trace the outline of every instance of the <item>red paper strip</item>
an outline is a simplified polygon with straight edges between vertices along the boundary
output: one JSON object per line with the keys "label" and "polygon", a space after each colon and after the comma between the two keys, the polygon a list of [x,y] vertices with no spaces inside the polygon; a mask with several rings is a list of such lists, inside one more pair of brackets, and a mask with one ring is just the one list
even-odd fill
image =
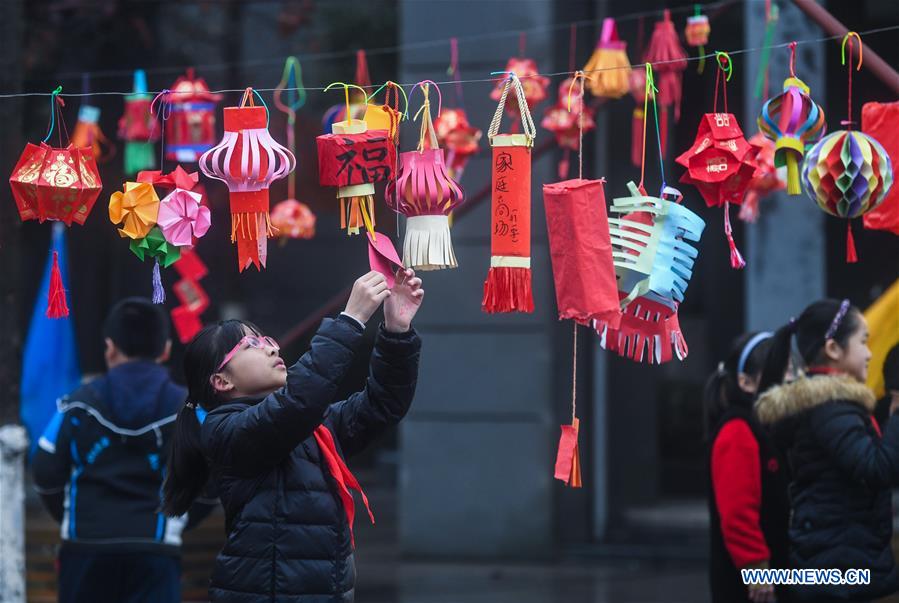
{"label": "red paper strip", "polygon": [[580,472],[578,454],[578,441],[579,419],[575,418],[571,425],[562,425],[555,467],[554,478],[564,482],[567,485],[574,487],[581,487]]}
{"label": "red paper strip", "polygon": [[375,237],[368,233],[368,252],[370,265],[371,269],[379,272],[384,275],[387,281],[388,288],[394,288],[396,271],[403,268],[402,259],[401,261],[390,238],[384,234],[375,232]]}

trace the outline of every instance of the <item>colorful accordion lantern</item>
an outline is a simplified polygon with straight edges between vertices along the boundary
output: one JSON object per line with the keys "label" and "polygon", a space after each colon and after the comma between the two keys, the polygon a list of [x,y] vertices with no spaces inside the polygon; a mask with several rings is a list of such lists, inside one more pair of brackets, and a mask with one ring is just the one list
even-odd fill
{"label": "colorful accordion lantern", "polygon": [[[332,134],[321,135],[316,138],[319,163],[319,179],[321,186],[338,186],[337,196],[340,201],[341,227],[351,235],[358,234],[364,226],[370,233],[374,232],[374,183],[391,180],[396,160],[396,148],[387,130],[368,130],[365,121],[354,119],[333,123]],[[345,86],[346,103],[349,108],[349,85],[339,84]]]}
{"label": "colorful accordion lantern", "polygon": [[[874,139],[881,141],[894,167],[899,160],[899,101],[888,103],[868,102],[862,107],[862,130]],[[864,219],[865,228],[888,231],[899,236],[899,186],[888,191],[882,203],[865,214]]]}
{"label": "colorful accordion lantern", "polygon": [[[535,60],[527,58],[510,58],[503,73],[514,73],[520,80],[520,84],[523,90],[523,97],[529,110],[544,101],[547,97],[547,89],[550,83],[550,78],[540,75]],[[513,97],[507,101],[506,111],[514,120],[523,110],[519,109],[517,97]],[[500,101],[506,87],[506,81],[500,80],[491,93],[491,100]]]}
{"label": "colorful accordion lantern", "polygon": [[173,161],[187,163],[196,163],[201,155],[214,146],[216,141],[216,118],[215,113],[217,104],[221,99],[221,95],[212,93],[204,79],[195,77],[194,68],[189,68],[187,73],[176,81],[168,95],[170,113],[165,123],[165,158]]}
{"label": "colorful accordion lantern", "polygon": [[[532,312],[534,308],[531,279],[531,151],[536,134],[536,129],[528,107],[523,86],[515,72],[508,75],[488,133],[492,149],[491,212],[491,264],[484,286],[482,308],[486,313]],[[509,90],[517,97],[524,132],[520,134],[498,134]]]}
{"label": "colorful accordion lantern", "polygon": [[629,79],[631,68],[626,49],[626,42],[619,39],[617,27],[613,18],[604,18],[603,23],[601,37],[592,56],[584,68],[587,77],[589,90],[596,96],[616,99],[625,95],[629,90]]}
{"label": "colorful accordion lantern", "polygon": [[775,165],[778,167],[787,166],[787,194],[796,195],[801,193],[799,167],[806,149],[816,142],[824,135],[826,127],[824,110],[811,99],[809,87],[796,77],[790,77],[785,80],[782,94],[769,99],[764,105],[758,120],[759,129],[767,137],[775,142]]}
{"label": "colorful accordion lantern", "polygon": [[124,169],[126,175],[132,175],[144,170],[152,169],[155,165],[154,143],[159,139],[160,131],[157,122],[151,113],[151,106],[152,96],[147,93],[146,73],[142,70],[137,70],[134,74],[134,92],[125,98],[125,111],[119,122],[118,136],[125,141],[124,158]]}
{"label": "colorful accordion lantern", "polygon": [[446,151],[446,163],[449,175],[453,178],[460,179],[470,157],[479,152],[479,143],[483,134],[481,130],[471,125],[464,109],[458,108],[443,108],[434,121],[434,126],[439,143]]}
{"label": "colorful accordion lantern", "polygon": [[[698,242],[705,226],[703,219],[679,203],[681,196],[675,189],[665,188],[662,198],[644,195],[632,182],[627,184],[632,196],[614,199],[609,211],[618,217],[609,217],[611,240],[623,314],[618,328],[608,321],[596,321],[595,326],[601,337],[601,346],[638,362],[642,361],[659,364],[669,361],[675,355],[681,360],[687,356],[687,347],[677,319],[677,307],[683,300],[698,252],[689,242]],[[665,199],[669,195],[677,196],[676,202]]]}
{"label": "colorful accordion lantern", "polygon": [[[803,183],[807,194],[828,214],[849,220],[862,216],[882,203],[893,183],[893,175],[890,157],[880,143],[862,132],[842,130],[829,134],[808,151],[803,166]],[[857,262],[851,228],[847,223],[847,262]]]}
{"label": "colorful accordion lantern", "polygon": [[687,54],[681,45],[668,9],[665,9],[663,19],[655,24],[654,30],[644,57],[644,62],[652,63],[655,74],[658,91],[658,103],[664,107],[674,105],[674,111],[675,121],[679,120],[682,94],[682,83],[683,73],[687,66]]}
{"label": "colorful accordion lantern", "polygon": [[703,117],[693,146],[677,158],[676,162],[687,169],[680,182],[695,185],[709,207],[724,206],[724,228],[730,249],[731,265],[735,268],[743,268],[745,264],[733,240],[729,211],[730,204],[741,204],[756,170],[755,157],[758,150],[747,142],[734,115],[727,113],[707,113]]}
{"label": "colorful accordion lantern", "polygon": [[452,244],[448,216],[464,199],[463,191],[448,173],[444,158],[444,151],[439,146],[430,111],[429,86],[434,82],[422,82],[418,84],[424,94],[424,101],[421,109],[422,123],[417,150],[400,153],[398,177],[387,186],[386,200],[391,209],[407,216],[405,239],[403,249],[403,262],[405,266],[420,270],[433,270],[458,267]]}
{"label": "colorful accordion lantern", "polygon": [[232,218],[232,241],[237,243],[239,270],[243,271],[252,263],[258,270],[265,267],[267,256],[267,239],[273,234],[269,214],[269,187],[273,181],[284,178],[295,168],[295,158],[293,154],[274,140],[267,129],[268,113],[266,107],[256,107],[253,100],[254,91],[247,87],[239,107],[225,107],[224,112],[224,137],[220,143],[202,155],[199,162],[201,171],[207,176],[224,182],[229,188],[229,201]]}

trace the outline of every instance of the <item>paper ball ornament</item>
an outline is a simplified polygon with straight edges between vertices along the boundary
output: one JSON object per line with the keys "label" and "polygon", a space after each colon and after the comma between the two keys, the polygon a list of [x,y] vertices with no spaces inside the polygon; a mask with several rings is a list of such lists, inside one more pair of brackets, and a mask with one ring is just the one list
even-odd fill
{"label": "paper ball ornament", "polygon": [[782,94],[769,99],[764,105],[758,120],[759,129],[767,137],[775,142],[775,166],[787,166],[787,194],[797,195],[801,192],[799,169],[800,163],[806,149],[819,140],[824,135],[826,127],[824,110],[811,99],[809,86],[797,78],[791,77],[785,80]]}
{"label": "paper ball ornament", "polygon": [[282,239],[312,239],[315,235],[316,216],[307,205],[294,199],[288,199],[278,203],[272,208],[271,217],[272,225],[277,230],[275,237]]}

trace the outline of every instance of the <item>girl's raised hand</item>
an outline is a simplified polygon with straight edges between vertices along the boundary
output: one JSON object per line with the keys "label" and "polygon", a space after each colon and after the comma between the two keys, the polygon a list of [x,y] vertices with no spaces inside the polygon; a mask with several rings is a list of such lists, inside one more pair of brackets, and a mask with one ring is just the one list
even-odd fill
{"label": "girl's raised hand", "polygon": [[384,303],[385,328],[390,332],[399,333],[408,331],[411,327],[411,323],[421,305],[424,295],[421,278],[415,277],[415,273],[411,268],[398,271],[395,285],[390,296]]}
{"label": "girl's raised hand", "polygon": [[390,296],[391,292],[388,288],[386,278],[377,271],[371,271],[355,281],[344,313],[366,324],[371,317],[384,300]]}

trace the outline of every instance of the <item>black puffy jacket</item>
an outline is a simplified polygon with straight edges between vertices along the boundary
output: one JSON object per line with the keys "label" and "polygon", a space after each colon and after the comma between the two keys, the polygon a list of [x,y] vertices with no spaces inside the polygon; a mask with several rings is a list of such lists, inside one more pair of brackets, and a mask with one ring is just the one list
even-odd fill
{"label": "black puffy jacket", "polygon": [[776,440],[787,452],[792,474],[790,489],[793,511],[790,526],[790,565],[798,569],[870,569],[870,585],[828,585],[795,587],[793,591],[798,600],[821,602],[834,601],[872,600],[899,590],[899,575],[891,549],[892,528],[891,487],[899,484],[899,418],[889,419],[881,437],[871,417],[875,404],[873,393],[865,386],[845,376],[814,376],[768,390],[756,403],[757,415],[762,422],[774,426]]}
{"label": "black puffy jacket", "polygon": [[237,400],[213,409],[204,419],[200,435],[226,515],[227,540],[216,561],[210,585],[210,597],[213,602],[346,603],[354,601],[355,568],[349,527],[336,484],[323,459],[312,432],[322,424],[332,432],[339,453],[348,457],[362,450],[385,428],[398,422],[406,413],[412,401],[417,379],[420,340],[414,331],[394,335],[381,327],[371,358],[370,373],[365,388],[344,401],[331,404],[362,343],[363,332],[359,325],[343,316],[335,320],[326,319],[312,341],[310,350],[288,370],[287,386],[261,400]]}

